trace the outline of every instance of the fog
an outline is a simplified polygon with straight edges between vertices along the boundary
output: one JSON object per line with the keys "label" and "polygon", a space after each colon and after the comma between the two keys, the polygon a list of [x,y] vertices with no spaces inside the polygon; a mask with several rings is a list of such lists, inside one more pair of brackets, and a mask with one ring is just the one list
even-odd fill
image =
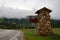
{"label": "fog", "polygon": [[60,19],[59,15],[60,17],[60,4],[59,6],[60,0],[0,0],[0,17],[15,18],[19,18],[24,17],[30,15],[35,15],[35,12],[40,9],[44,7],[46,7],[52,10],[52,12],[50,14],[52,19]]}

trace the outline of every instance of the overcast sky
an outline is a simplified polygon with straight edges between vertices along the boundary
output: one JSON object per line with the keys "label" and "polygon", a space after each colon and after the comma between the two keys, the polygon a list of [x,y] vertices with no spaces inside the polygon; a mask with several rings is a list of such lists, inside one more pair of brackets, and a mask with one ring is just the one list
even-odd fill
{"label": "overcast sky", "polygon": [[36,15],[34,14],[35,12],[36,11],[44,7],[46,7],[52,10],[51,15],[50,13],[51,17],[51,18],[56,19],[60,19],[60,3],[59,5],[60,1],[60,0],[0,0],[0,17],[5,17],[12,18],[16,17],[14,18],[19,18],[24,17],[30,15]]}

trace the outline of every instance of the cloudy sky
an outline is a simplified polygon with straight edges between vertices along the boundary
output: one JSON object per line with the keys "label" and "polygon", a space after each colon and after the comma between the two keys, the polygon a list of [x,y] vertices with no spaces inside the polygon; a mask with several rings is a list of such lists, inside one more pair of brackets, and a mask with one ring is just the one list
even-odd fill
{"label": "cloudy sky", "polygon": [[59,15],[60,17],[60,3],[59,5],[60,1],[60,0],[0,0],[0,17],[4,17],[13,18],[19,18],[24,17],[30,15],[36,15],[34,14],[35,12],[36,11],[44,7],[46,7],[52,10],[51,15],[50,13],[51,17],[51,18],[56,19],[60,19]]}

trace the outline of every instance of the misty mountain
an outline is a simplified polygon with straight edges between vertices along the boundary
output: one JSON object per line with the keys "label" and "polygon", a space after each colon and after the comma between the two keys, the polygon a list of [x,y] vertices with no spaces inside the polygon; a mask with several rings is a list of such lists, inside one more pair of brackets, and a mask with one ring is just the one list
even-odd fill
{"label": "misty mountain", "polygon": [[0,19],[1,17],[12,18],[19,18],[24,17],[31,14],[33,12],[29,10],[21,10],[17,9],[7,8],[2,6],[1,8],[0,6]]}

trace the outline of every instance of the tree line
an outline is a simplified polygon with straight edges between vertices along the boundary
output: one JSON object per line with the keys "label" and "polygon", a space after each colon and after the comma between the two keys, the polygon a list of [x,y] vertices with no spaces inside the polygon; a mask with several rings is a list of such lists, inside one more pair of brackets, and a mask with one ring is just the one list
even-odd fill
{"label": "tree line", "polygon": [[[27,17],[25,18],[20,18],[22,19],[14,18],[0,18],[0,28],[7,29],[27,29],[36,28],[34,27],[38,24],[36,23],[31,23],[29,22],[29,18]],[[60,20],[52,20],[51,18],[51,23],[53,28],[58,27],[60,27]]]}

